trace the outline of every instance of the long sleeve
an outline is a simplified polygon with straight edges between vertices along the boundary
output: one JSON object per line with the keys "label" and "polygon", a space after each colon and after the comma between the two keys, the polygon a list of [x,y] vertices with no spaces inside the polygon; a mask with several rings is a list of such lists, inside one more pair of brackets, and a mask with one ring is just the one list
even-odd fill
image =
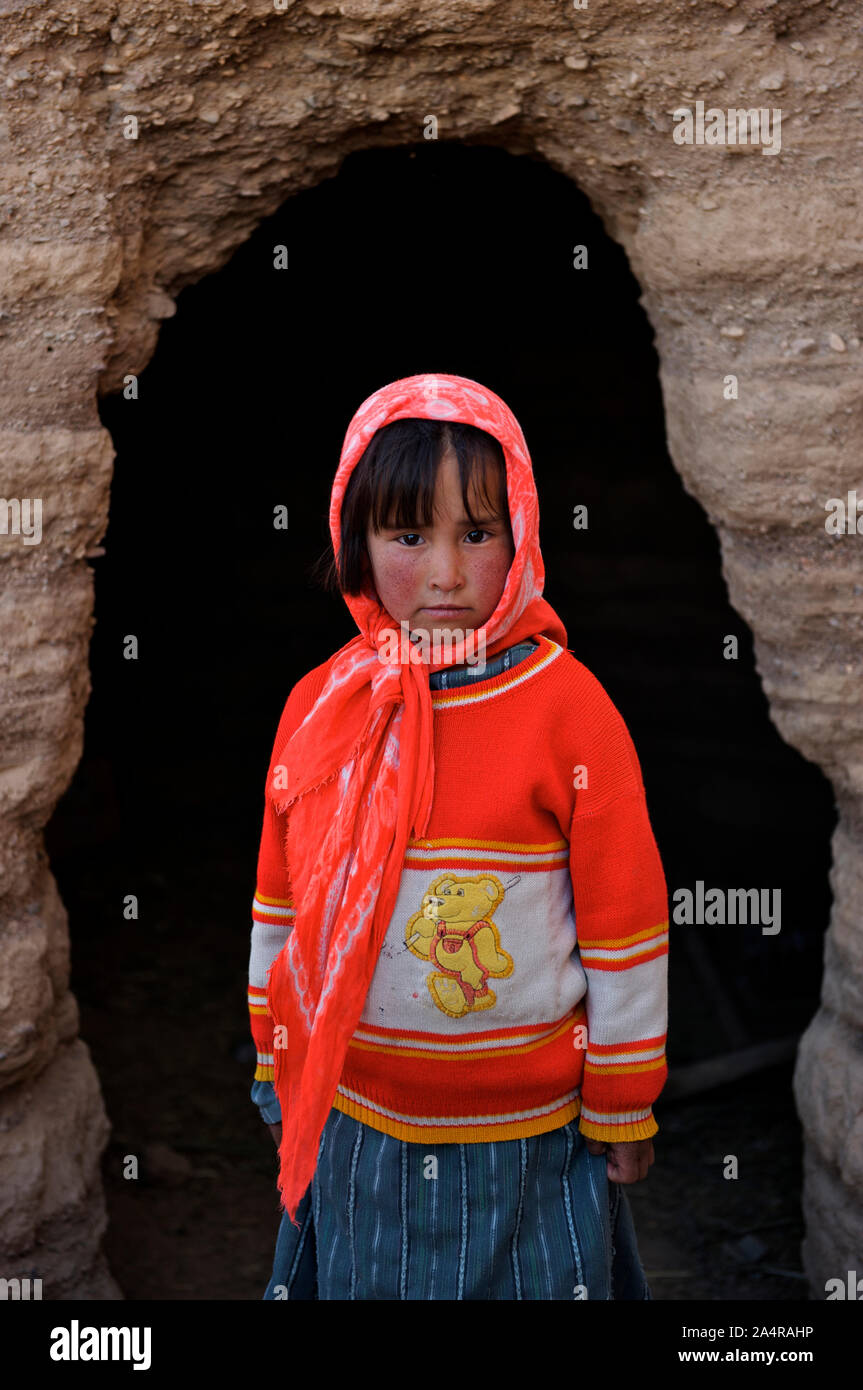
{"label": "long sleeve", "polygon": [[255,892],[252,904],[252,924],[249,966],[248,999],[251,1033],[256,1046],[257,1062],[254,1080],[271,1082],[273,1078],[273,1022],[267,1011],[267,976],[269,968],[284,946],[293,923],[294,911],[289,872],[281,842],[281,821],[267,800],[259,851]]}
{"label": "long sleeve", "polygon": [[[293,896],[285,846],[285,817],[276,812],[266,795],[257,866],[255,891],[252,903],[252,923],[248,978],[248,1003],[251,1032],[257,1055],[254,1083],[274,1081],[273,1045],[273,1022],[267,1010],[267,978],[270,967],[284,946],[294,921]],[[267,775],[269,782],[276,761],[287,739],[309,710],[320,687],[322,668],[318,667],[297,682],[286,701],[275,737]],[[253,1084],[252,1098],[266,1109],[261,1111],[268,1120],[275,1111],[268,1089],[262,1089]]]}
{"label": "long sleeve", "polygon": [[668,900],[664,873],[649,818],[637,755],[621,716],[610,708],[607,739],[589,763],[593,791],[578,791],[570,835],[570,860],[579,954],[589,984],[586,997],[587,1039],[579,1128],[586,1136],[606,1141],[631,1141],[652,1136],[659,1129],[651,1109],[666,1080]]}

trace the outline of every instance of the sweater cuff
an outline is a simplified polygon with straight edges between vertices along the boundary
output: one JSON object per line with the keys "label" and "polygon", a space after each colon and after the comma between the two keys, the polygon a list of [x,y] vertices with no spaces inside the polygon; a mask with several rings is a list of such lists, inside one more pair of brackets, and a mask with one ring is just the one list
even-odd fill
{"label": "sweater cuff", "polygon": [[601,1112],[582,1106],[579,1121],[579,1131],[586,1137],[610,1143],[619,1142],[632,1142],[651,1137],[658,1132],[659,1127],[650,1108],[621,1113]]}
{"label": "sweater cuff", "polygon": [[273,1021],[267,1010],[267,989],[248,986],[248,1001],[251,1033],[255,1044],[257,1065],[254,1076],[255,1081],[274,1081],[273,1036]]}
{"label": "sweater cuff", "polygon": [[274,1080],[274,1063],[273,1054],[259,1051],[256,1053],[257,1061],[254,1077],[254,1082],[268,1082],[272,1083]]}

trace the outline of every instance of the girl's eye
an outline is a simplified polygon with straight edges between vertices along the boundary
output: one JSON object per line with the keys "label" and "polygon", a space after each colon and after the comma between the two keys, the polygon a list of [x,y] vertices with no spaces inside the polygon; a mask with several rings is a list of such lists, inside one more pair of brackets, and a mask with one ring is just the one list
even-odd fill
{"label": "girl's eye", "polygon": [[[466,534],[468,536],[491,537],[493,533],[482,528],[474,528]],[[417,533],[406,533],[396,538],[400,543],[408,541],[411,536],[421,541],[422,537]],[[418,548],[412,544],[408,544],[404,548]]]}

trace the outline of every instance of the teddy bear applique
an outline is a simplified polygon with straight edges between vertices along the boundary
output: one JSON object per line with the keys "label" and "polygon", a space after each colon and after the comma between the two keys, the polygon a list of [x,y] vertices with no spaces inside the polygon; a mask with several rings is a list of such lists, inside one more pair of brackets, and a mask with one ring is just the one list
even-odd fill
{"label": "teddy bear applique", "polygon": [[445,873],[435,880],[423,898],[422,907],[409,918],[405,931],[406,946],[414,955],[437,968],[425,979],[431,996],[438,1009],[454,1018],[493,1007],[498,997],[488,984],[489,978],[506,978],[513,972],[513,959],[501,946],[499,931],[492,918],[504,897],[505,889],[497,877],[487,874],[461,878]]}

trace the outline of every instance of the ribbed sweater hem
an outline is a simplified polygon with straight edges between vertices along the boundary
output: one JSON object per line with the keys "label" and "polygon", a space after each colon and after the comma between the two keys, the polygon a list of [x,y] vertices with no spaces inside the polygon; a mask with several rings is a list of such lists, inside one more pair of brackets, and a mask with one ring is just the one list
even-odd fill
{"label": "ribbed sweater hem", "polygon": [[564,1100],[547,1114],[510,1121],[502,1120],[492,1115],[480,1121],[476,1120],[469,1124],[452,1124],[436,1125],[430,1120],[417,1124],[383,1114],[358,1100],[349,1097],[339,1088],[333,1101],[333,1107],[374,1129],[406,1142],[425,1143],[485,1143],[499,1140],[527,1138],[559,1128],[576,1118],[580,1112],[580,1097]]}

